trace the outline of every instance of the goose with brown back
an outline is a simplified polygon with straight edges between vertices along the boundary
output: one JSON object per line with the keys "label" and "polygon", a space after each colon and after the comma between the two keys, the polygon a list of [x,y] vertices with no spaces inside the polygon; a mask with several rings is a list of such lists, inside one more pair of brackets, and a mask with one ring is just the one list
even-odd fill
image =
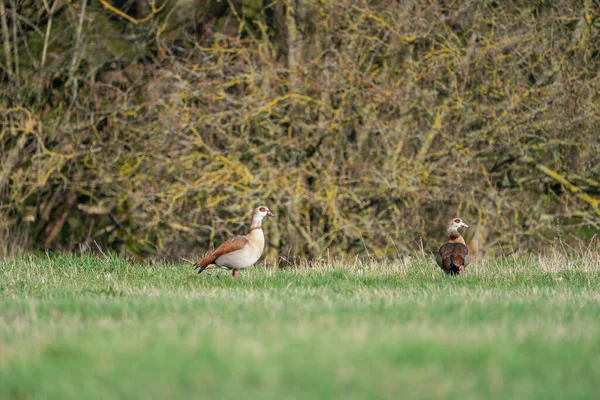
{"label": "goose with brown back", "polygon": [[237,236],[223,243],[216,249],[212,252],[208,253],[202,260],[194,265],[199,273],[211,268],[219,268],[232,270],[232,276],[236,279],[239,275],[239,270],[248,268],[257,262],[263,252],[265,243],[264,236],[262,229],[262,221],[264,217],[274,217],[274,215],[266,206],[259,206],[254,211],[250,232],[244,236]]}
{"label": "goose with brown back", "polygon": [[464,240],[462,236],[458,233],[458,229],[462,227],[468,228],[468,226],[461,218],[454,218],[453,220],[449,221],[447,231],[449,241],[440,248],[436,258],[437,263],[444,272],[451,275],[457,275],[463,271],[470,261],[469,252]]}

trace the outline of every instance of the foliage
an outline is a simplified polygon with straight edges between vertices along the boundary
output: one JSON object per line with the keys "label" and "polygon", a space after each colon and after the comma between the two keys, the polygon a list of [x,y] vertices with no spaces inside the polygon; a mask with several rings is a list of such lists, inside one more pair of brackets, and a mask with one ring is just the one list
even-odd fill
{"label": "foliage", "polygon": [[404,251],[435,248],[443,239],[444,222],[458,214],[473,226],[466,238],[478,253],[532,249],[549,243],[556,235],[573,244],[590,240],[600,229],[600,112],[600,3],[596,1],[462,1],[452,2],[336,0],[241,1],[181,0],[177,2],[1,0],[0,145],[0,224],[7,237],[17,237],[29,248],[71,249],[92,242],[141,256],[169,257],[203,251],[231,234],[242,232],[253,207],[266,203],[279,217],[267,225],[268,258],[354,254],[388,257]]}

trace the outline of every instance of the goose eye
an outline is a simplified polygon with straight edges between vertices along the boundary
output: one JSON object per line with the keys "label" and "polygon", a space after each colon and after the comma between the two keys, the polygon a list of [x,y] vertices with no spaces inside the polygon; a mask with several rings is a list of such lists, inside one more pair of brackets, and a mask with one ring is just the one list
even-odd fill
{"label": "goose eye", "polygon": [[260,207],[259,210],[261,212],[265,212],[266,211],[265,207]]}
{"label": "goose eye", "polygon": [[462,221],[459,219],[455,219],[454,221],[455,223],[459,223]]}

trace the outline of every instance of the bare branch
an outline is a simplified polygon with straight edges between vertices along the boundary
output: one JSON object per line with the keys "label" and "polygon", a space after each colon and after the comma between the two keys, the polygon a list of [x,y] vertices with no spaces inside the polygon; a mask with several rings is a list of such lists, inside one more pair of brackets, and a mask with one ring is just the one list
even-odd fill
{"label": "bare branch", "polygon": [[0,0],[0,21],[2,30],[3,38],[3,43],[6,61],[6,66],[9,76],[12,76],[13,68],[12,70],[11,51],[10,37],[9,30],[7,20],[7,14],[4,3],[4,0]]}
{"label": "bare branch", "polygon": [[48,14],[48,19],[44,38],[44,42],[40,66],[43,68],[45,65],[47,53],[48,46],[49,42],[52,23],[54,11],[56,5],[59,0],[55,0],[51,7],[48,6],[47,0],[43,0],[46,11]]}
{"label": "bare branch", "polygon": [[107,9],[121,17],[127,20],[136,25],[144,23],[150,20],[157,14],[166,6],[166,1],[164,4],[157,8],[154,1],[151,1],[151,7],[152,9],[150,14],[145,17],[140,19],[136,19],[132,17],[115,7],[106,0],[99,0],[102,5]]}
{"label": "bare branch", "polygon": [[72,86],[72,105],[75,101],[77,96],[78,88],[77,80],[75,78],[75,72],[77,68],[79,61],[81,41],[81,36],[82,32],[83,22],[85,18],[85,14],[87,2],[88,1],[84,0],[81,4],[81,8],[77,30],[73,56],[69,72],[69,76],[67,86]]}
{"label": "bare branch", "polygon": [[16,6],[14,0],[11,0],[12,16],[13,39],[14,57],[14,74],[17,90],[19,93],[20,83],[20,67],[18,47],[18,40],[17,33],[18,25],[17,21],[18,21],[16,10]]}

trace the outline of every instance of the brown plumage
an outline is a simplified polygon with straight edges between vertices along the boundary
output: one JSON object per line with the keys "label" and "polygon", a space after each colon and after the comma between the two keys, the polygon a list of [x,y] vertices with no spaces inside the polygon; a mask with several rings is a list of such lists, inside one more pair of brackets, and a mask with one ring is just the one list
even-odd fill
{"label": "brown plumage", "polygon": [[452,275],[456,275],[464,271],[465,267],[470,263],[469,251],[462,237],[458,232],[458,228],[463,227],[468,228],[468,225],[459,218],[455,218],[449,222],[447,231],[449,241],[440,248],[436,258],[437,263],[444,272]]}
{"label": "brown plumage", "polygon": [[234,251],[243,249],[248,243],[248,239],[244,236],[237,236],[223,243],[216,249],[214,251],[207,254],[205,256],[201,261],[195,264],[195,268],[200,268],[199,273],[203,271],[216,260],[220,256]]}

